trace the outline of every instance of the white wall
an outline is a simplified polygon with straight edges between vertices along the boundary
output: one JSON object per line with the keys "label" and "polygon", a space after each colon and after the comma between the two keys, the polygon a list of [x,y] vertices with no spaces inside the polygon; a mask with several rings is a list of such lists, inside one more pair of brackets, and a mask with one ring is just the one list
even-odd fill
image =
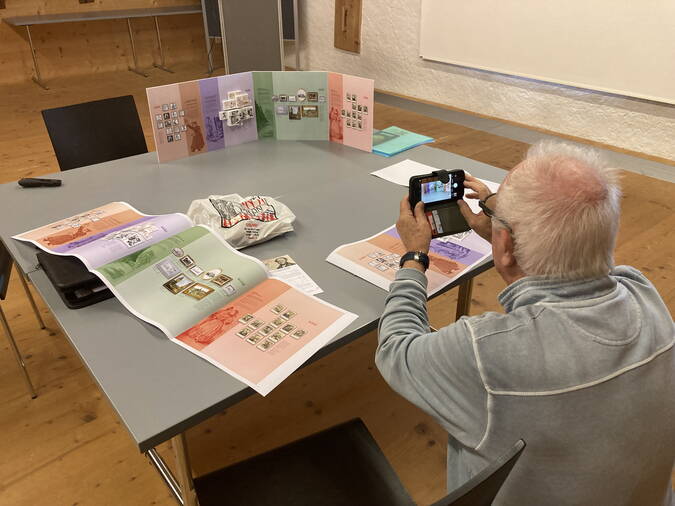
{"label": "white wall", "polygon": [[420,0],[363,0],[361,54],[357,55],[336,49],[333,44],[334,0],[300,0],[301,65],[303,70],[330,70],[374,78],[376,88],[449,105],[454,107],[652,155],[675,160],[675,106],[578,89],[422,60],[419,55]]}

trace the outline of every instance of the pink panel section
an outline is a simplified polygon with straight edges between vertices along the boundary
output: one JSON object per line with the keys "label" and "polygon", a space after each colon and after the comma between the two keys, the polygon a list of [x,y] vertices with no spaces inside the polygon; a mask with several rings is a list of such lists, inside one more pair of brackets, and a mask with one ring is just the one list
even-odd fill
{"label": "pink panel section", "polygon": [[328,73],[328,89],[329,111],[329,138],[331,142],[343,143],[344,116],[345,110],[344,104],[346,99],[343,95],[343,75],[335,73]]}
{"label": "pink panel section", "polygon": [[[184,111],[181,96],[180,89],[178,83],[146,89],[147,94],[158,160],[160,163],[180,159],[189,155],[185,138],[180,130],[180,126],[184,117],[179,114]],[[174,140],[176,132],[179,134],[180,140]],[[178,132],[173,131],[178,127]]]}
{"label": "pink panel section", "polygon": [[186,128],[184,139],[190,156],[202,153],[208,151],[208,147],[206,141],[206,135],[201,105],[201,95],[199,81],[190,81],[179,84],[180,93],[183,107],[185,112],[184,120],[184,124]]}
{"label": "pink panel section", "polygon": [[372,151],[374,90],[374,80],[348,75],[343,75],[342,81],[344,106],[345,112],[350,114],[343,119],[344,124],[343,131],[343,144],[369,152]]}

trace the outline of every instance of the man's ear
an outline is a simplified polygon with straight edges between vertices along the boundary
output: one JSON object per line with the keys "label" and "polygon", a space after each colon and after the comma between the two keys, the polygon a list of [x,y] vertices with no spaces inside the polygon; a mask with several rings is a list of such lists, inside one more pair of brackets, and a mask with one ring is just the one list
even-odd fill
{"label": "man's ear", "polygon": [[514,253],[515,244],[511,235],[507,230],[493,226],[492,233],[493,256],[495,267],[498,272],[507,283],[510,284],[519,279],[525,276],[516,259]]}
{"label": "man's ear", "polygon": [[509,267],[518,265],[514,253],[514,249],[515,247],[512,236],[507,230],[501,228],[500,233],[503,234],[504,248],[504,258],[505,262]]}
{"label": "man's ear", "polygon": [[496,264],[504,268],[512,267],[517,264],[515,257],[513,253],[514,246],[512,238],[509,232],[505,229],[497,227],[493,227],[492,232],[493,256]]}

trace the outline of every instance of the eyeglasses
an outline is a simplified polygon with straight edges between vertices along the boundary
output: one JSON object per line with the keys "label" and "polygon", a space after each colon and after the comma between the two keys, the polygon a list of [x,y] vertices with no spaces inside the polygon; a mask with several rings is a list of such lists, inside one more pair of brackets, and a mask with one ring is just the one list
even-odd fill
{"label": "eyeglasses", "polygon": [[496,195],[496,193],[492,193],[482,200],[479,200],[479,206],[486,216],[497,221],[501,224],[508,230],[511,235],[513,235],[513,230],[509,224],[504,220],[495,214],[495,213],[487,204],[488,199]]}

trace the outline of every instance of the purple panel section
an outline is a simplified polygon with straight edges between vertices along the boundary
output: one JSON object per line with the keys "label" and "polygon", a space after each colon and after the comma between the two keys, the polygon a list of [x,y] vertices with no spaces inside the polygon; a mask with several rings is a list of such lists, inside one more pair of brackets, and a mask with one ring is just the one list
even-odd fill
{"label": "purple panel section", "polygon": [[[248,93],[251,105],[255,107],[253,83],[253,76],[252,72],[246,72],[216,77],[218,84],[218,89],[223,100],[227,98],[228,92],[239,90]],[[229,127],[226,122],[222,122],[225,138],[225,146],[232,146],[247,142],[254,141],[258,139],[257,127],[255,118],[247,120],[241,125]]]}
{"label": "purple panel section", "polygon": [[222,107],[221,98],[218,85],[218,77],[199,80],[201,99],[202,112],[204,120],[205,135],[209,151],[225,148],[224,133],[223,129],[227,127],[219,118],[219,112]]}
{"label": "purple panel section", "polygon": [[[440,256],[461,262],[466,265],[473,264],[482,258],[481,254],[465,246],[452,242],[445,242],[438,240],[432,240],[430,246],[430,252],[436,253]],[[394,226],[386,231],[387,234],[398,239],[401,239]]]}

